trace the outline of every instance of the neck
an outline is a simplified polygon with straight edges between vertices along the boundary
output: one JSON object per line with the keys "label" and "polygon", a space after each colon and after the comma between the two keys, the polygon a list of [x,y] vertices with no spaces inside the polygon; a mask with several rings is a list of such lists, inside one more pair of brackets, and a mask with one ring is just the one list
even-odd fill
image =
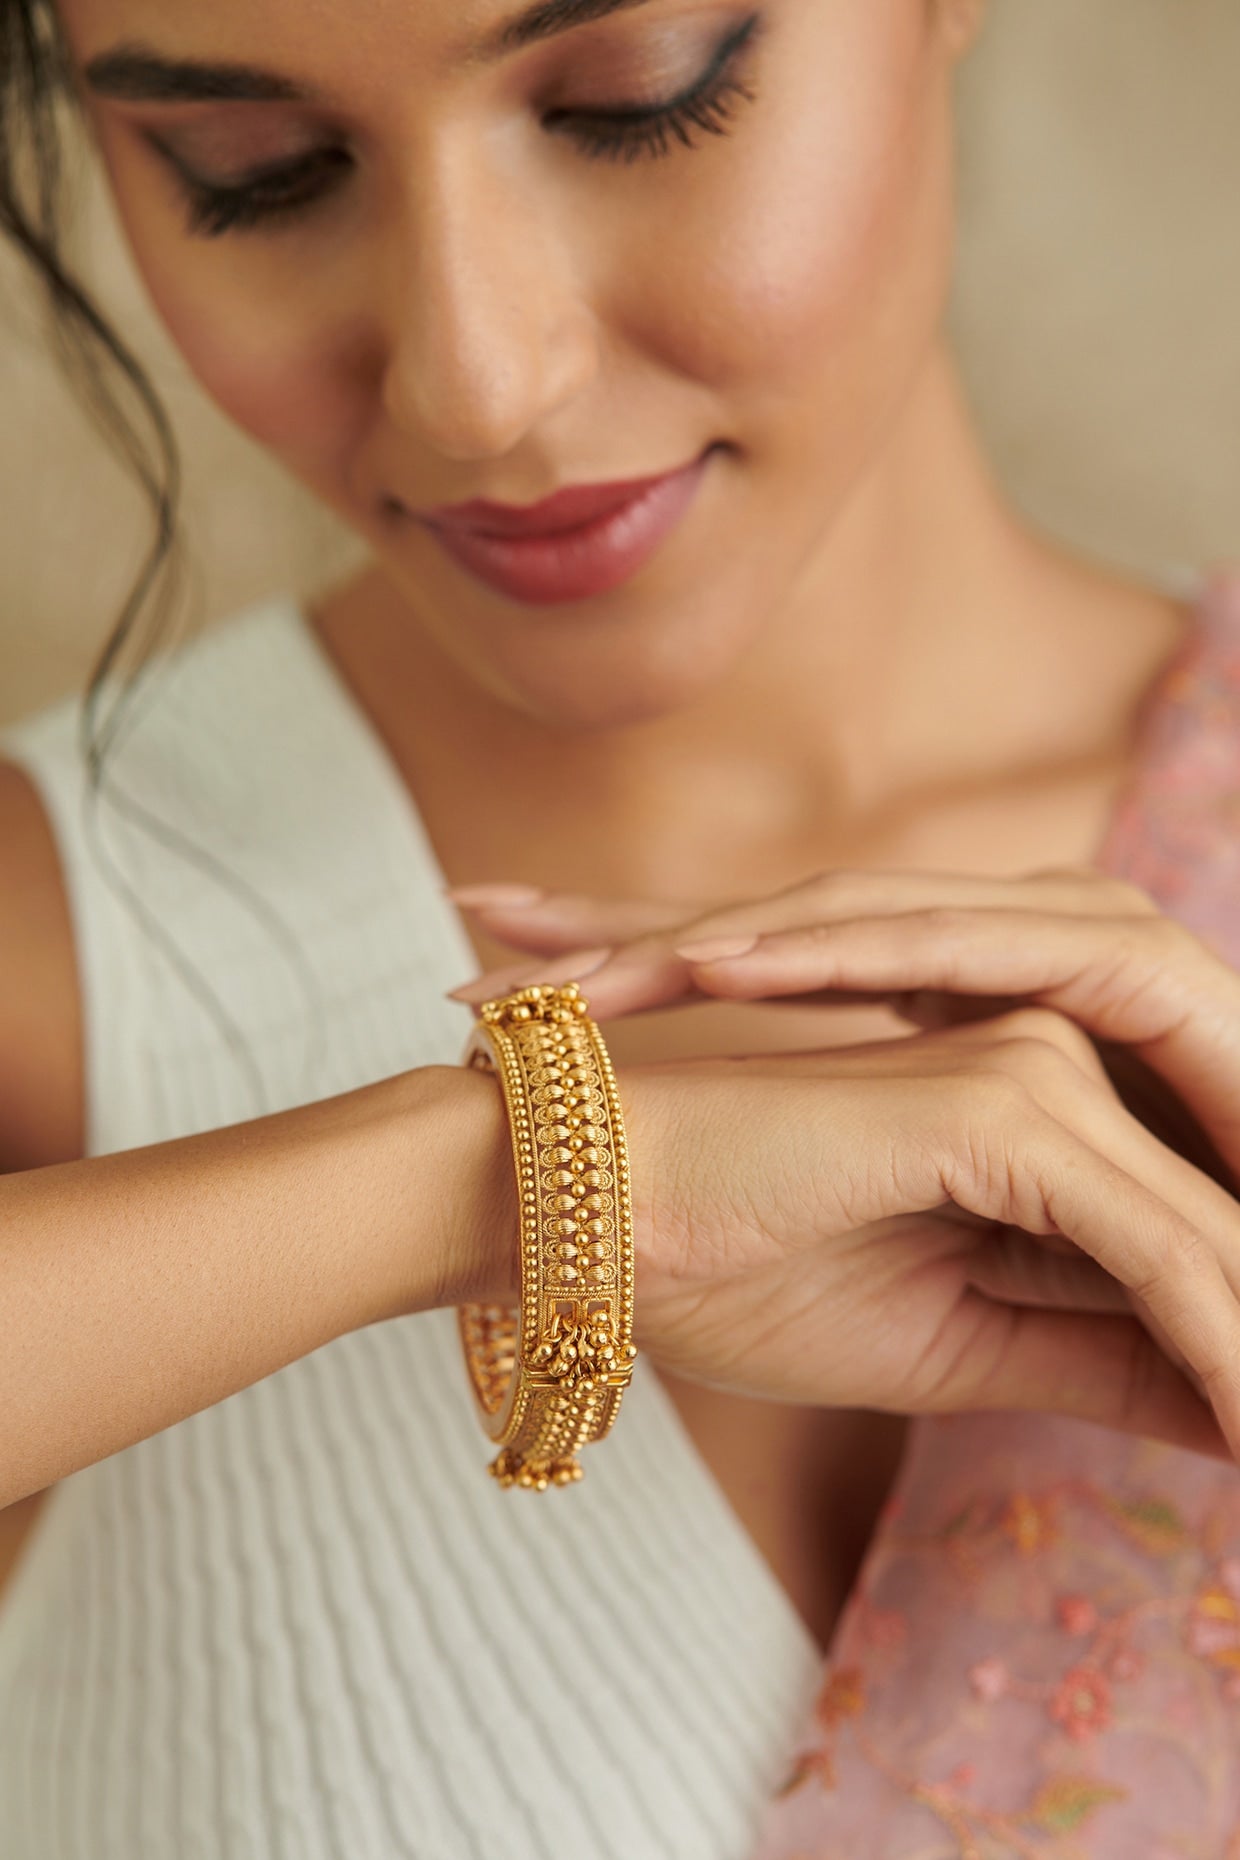
{"label": "neck", "polygon": [[720,843],[756,849],[805,841],[824,819],[851,838],[911,797],[984,783],[992,773],[1096,748],[1098,682],[1086,662],[1114,646],[1114,631],[1082,624],[1082,612],[1098,619],[1100,587],[1117,587],[1034,538],[1016,522],[995,490],[946,354],[937,356],[923,374],[886,449],[747,652],[705,694],[671,714],[620,729],[561,735],[490,697],[409,626],[408,608],[376,569],[356,591],[348,624],[355,669],[367,649],[354,624],[362,612],[383,672],[361,694],[425,811],[442,820],[482,817],[481,797],[502,770],[506,815],[571,823],[584,804],[594,822],[605,821],[618,865],[680,871],[684,895],[694,895],[698,878],[683,862],[685,845],[702,847],[717,869]]}

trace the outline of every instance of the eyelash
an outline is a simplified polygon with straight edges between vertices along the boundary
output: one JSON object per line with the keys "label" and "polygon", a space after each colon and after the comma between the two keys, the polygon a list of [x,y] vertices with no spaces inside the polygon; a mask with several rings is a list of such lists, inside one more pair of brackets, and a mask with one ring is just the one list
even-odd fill
{"label": "eyelash", "polygon": [[[659,159],[668,154],[671,137],[687,149],[694,147],[693,130],[717,135],[728,134],[734,100],[755,101],[755,93],[735,72],[736,65],[760,27],[760,15],[755,15],[725,41],[705,75],[683,95],[655,108],[592,114],[556,111],[549,117],[576,125],[566,131],[590,159],[631,162],[644,157]],[[293,164],[258,175],[242,185],[208,186],[182,173],[179,179],[188,199],[187,216],[190,233],[209,238],[294,218],[325,198],[352,168],[352,160],[345,150],[324,148]]]}

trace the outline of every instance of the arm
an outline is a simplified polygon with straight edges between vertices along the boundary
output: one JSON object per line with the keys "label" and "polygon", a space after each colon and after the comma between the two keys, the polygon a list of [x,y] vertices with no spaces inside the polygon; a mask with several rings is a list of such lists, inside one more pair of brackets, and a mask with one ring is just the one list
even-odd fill
{"label": "arm", "polygon": [[0,766],[0,1254],[0,1509],[243,1388],[350,1329],[403,1313],[478,1297],[511,1298],[516,1270],[515,1188],[502,1101],[493,1081],[451,1066],[427,1068],[300,1110],[186,1140],[83,1162],[81,1037],[71,928],[53,840],[36,794],[19,770]]}
{"label": "arm", "polygon": [[455,1067],[427,1067],[312,1106],[173,1143],[6,1176],[0,1185],[0,1506],[11,1502],[199,1411],[355,1328],[422,1309],[474,1299],[513,1299],[516,1273],[516,1199],[504,1109],[493,1080]]}

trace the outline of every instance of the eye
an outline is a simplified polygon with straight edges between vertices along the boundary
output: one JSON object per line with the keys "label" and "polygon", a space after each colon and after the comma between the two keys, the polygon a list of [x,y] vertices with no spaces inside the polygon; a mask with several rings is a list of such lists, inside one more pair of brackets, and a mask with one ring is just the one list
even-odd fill
{"label": "eye", "polygon": [[242,182],[224,184],[204,182],[177,166],[177,175],[186,196],[188,226],[192,233],[209,237],[295,216],[332,193],[354,166],[348,150],[326,147],[290,163],[257,172]]}
{"label": "eye", "polygon": [[734,100],[754,101],[754,93],[736,71],[742,54],[757,34],[762,19],[756,14],[725,40],[701,78],[677,97],[656,106],[626,108],[588,113],[565,111],[551,113],[547,121],[564,121],[570,134],[591,157],[629,162],[647,156],[659,158],[669,153],[669,138],[674,138],[687,148],[694,147],[693,130],[725,135]]}
{"label": "eye", "polygon": [[[754,101],[754,93],[737,72],[741,56],[758,34],[762,15],[753,15],[717,50],[706,72],[687,90],[660,105],[624,107],[603,111],[552,110],[544,119],[546,125],[578,142],[590,158],[631,161],[646,156],[667,156],[671,139],[692,149],[695,130],[726,135],[735,99]],[[174,161],[175,174],[186,198],[188,229],[197,236],[209,237],[286,222],[307,213],[341,184],[355,165],[348,150],[325,146],[292,163],[265,169],[233,183],[207,183]]]}

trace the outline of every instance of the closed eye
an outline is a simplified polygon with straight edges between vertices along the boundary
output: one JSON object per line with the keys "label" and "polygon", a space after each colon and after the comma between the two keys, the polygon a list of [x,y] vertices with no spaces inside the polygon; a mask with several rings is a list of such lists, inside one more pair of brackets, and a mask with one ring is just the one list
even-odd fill
{"label": "closed eye", "polygon": [[[704,73],[685,91],[656,105],[619,105],[602,111],[553,110],[543,118],[545,128],[574,140],[591,159],[631,162],[646,157],[659,159],[673,151],[672,143],[692,149],[697,133],[727,134],[734,107],[739,101],[754,102],[754,93],[738,71],[743,55],[760,33],[762,15],[753,15],[723,42]],[[193,174],[152,132],[149,139],[171,167],[185,200],[189,232],[202,238],[281,225],[300,219],[340,189],[356,165],[349,149],[328,144],[291,162],[270,166],[226,183]]]}

